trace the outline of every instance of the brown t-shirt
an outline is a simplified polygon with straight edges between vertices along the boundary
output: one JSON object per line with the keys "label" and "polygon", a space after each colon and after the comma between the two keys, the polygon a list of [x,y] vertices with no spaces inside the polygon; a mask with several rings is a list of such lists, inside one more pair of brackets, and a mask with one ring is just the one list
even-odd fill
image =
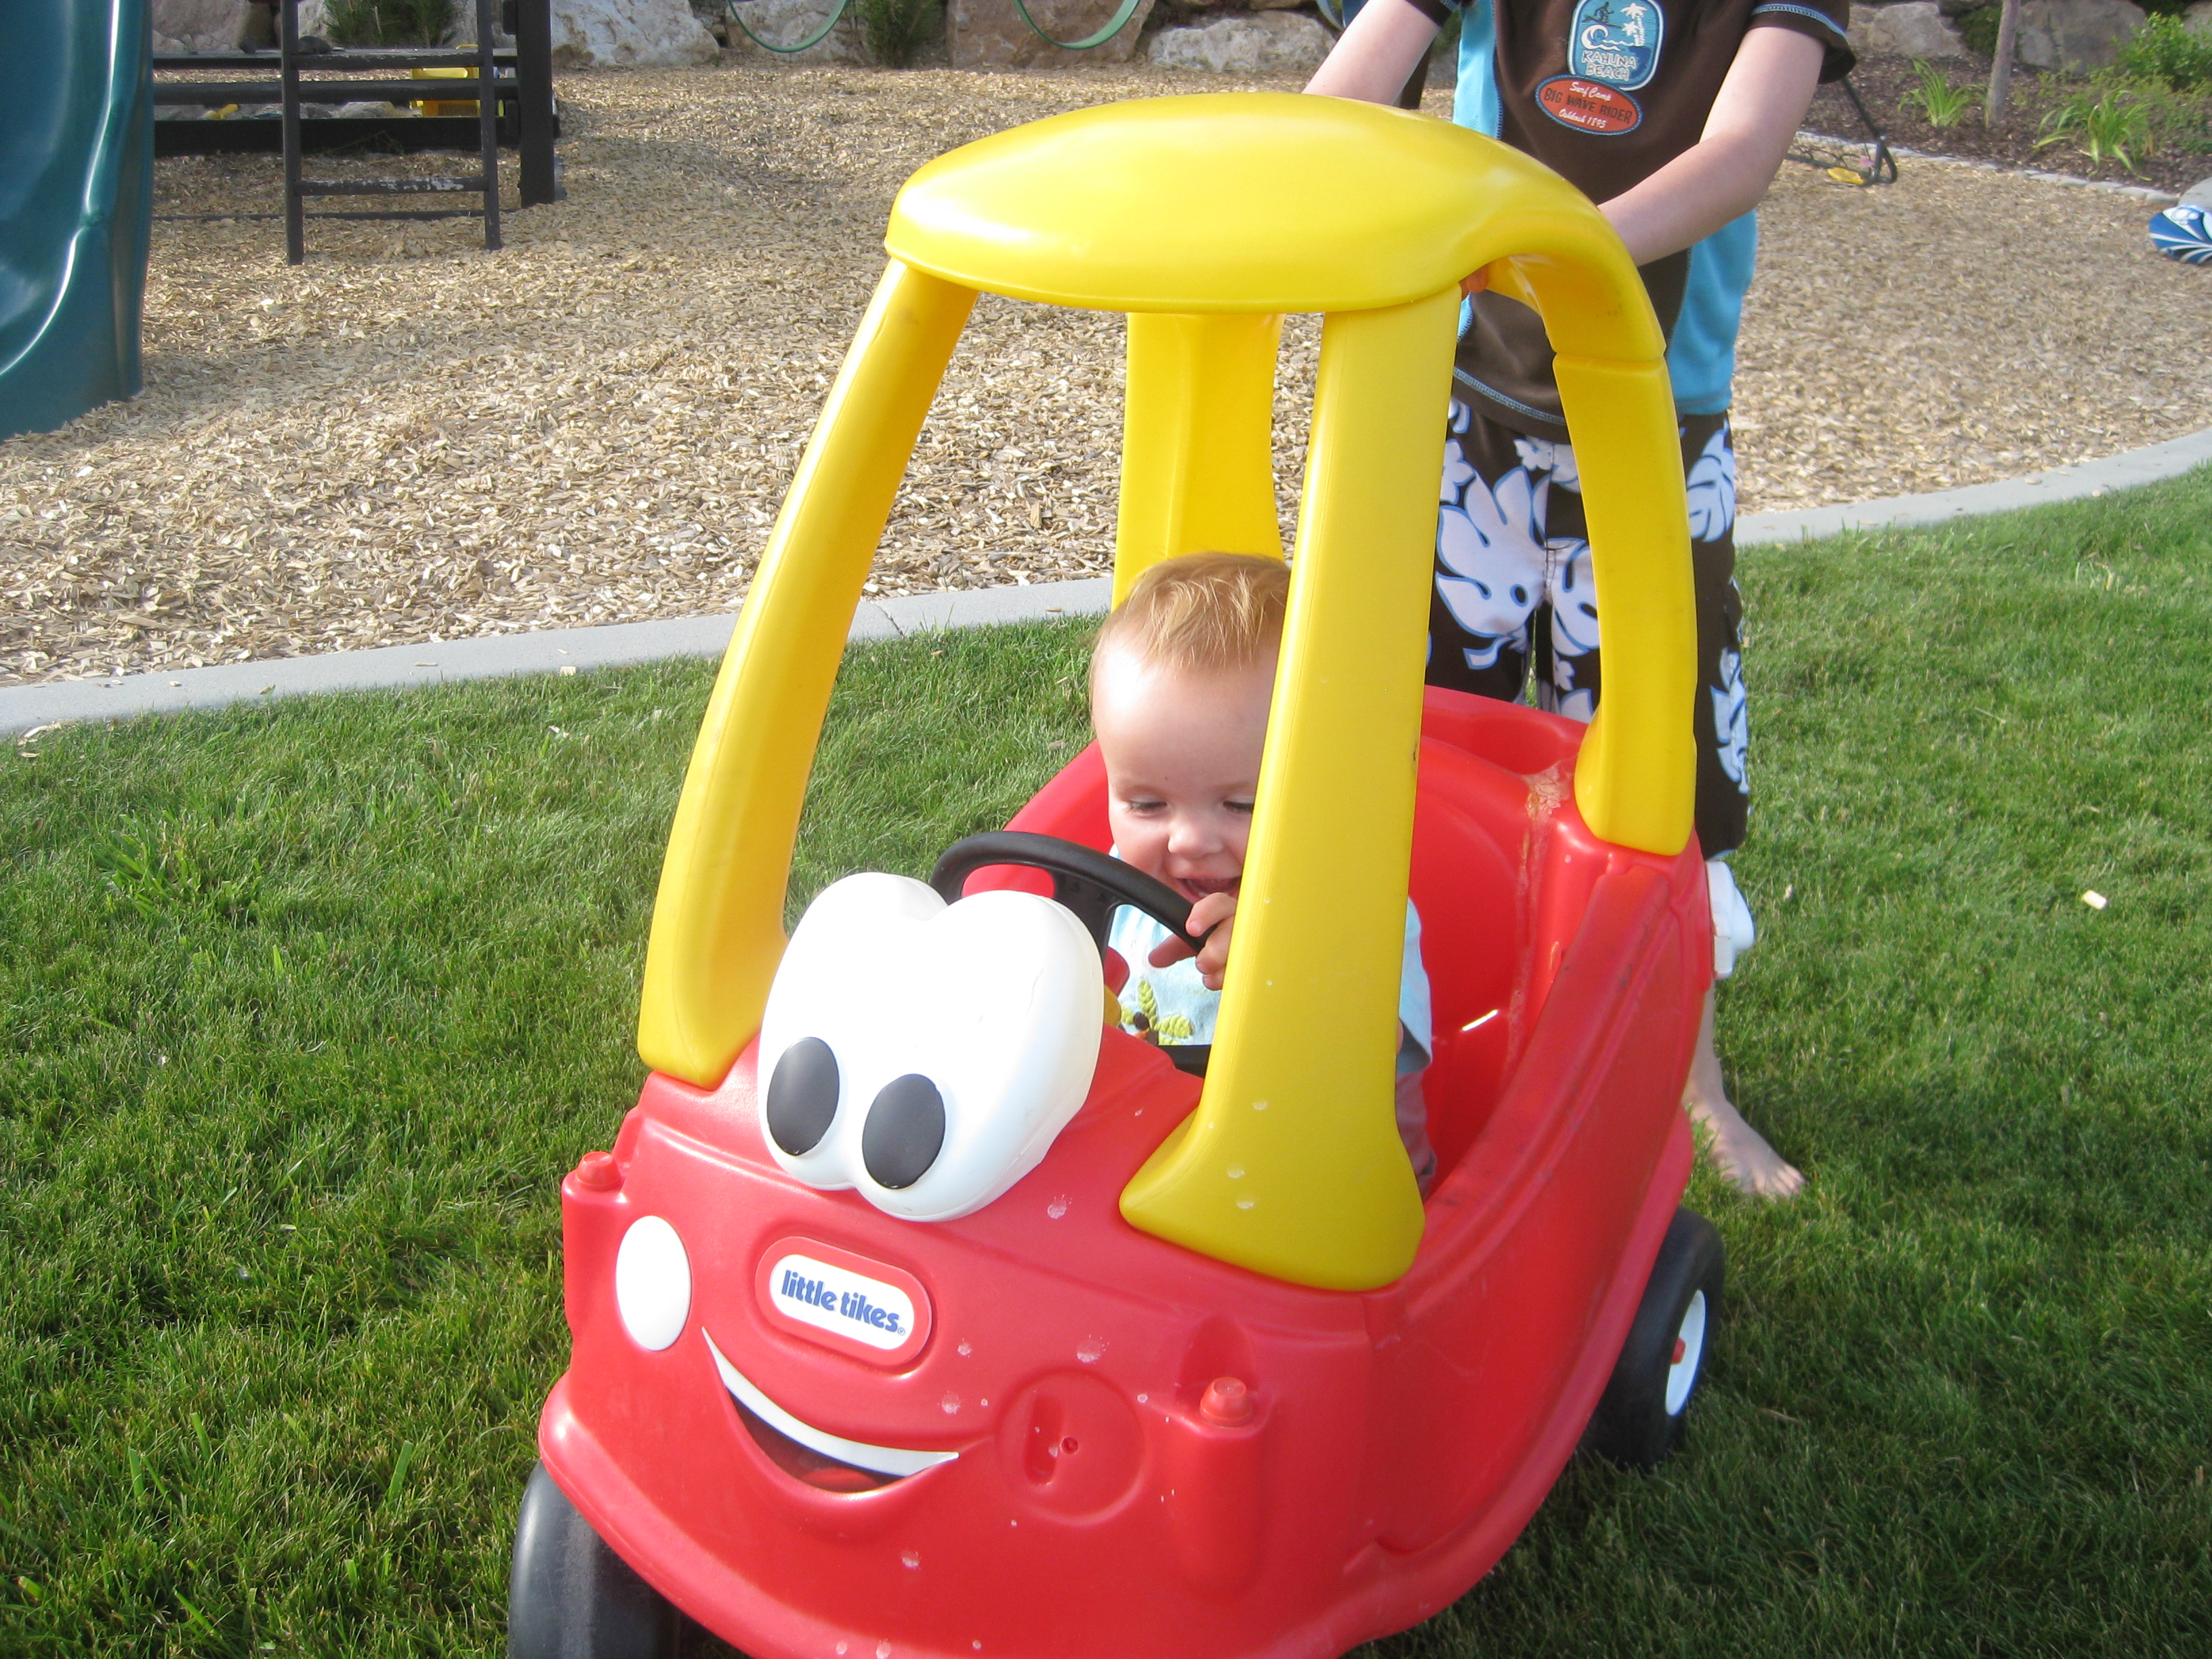
{"label": "brown t-shirt", "polygon": [[[1492,0],[1495,31],[1492,60],[1500,140],[1546,164],[1601,204],[1633,186],[1696,144],[1742,39],[1753,27],[1780,27],[1810,35],[1826,48],[1820,79],[1839,79],[1855,62],[1845,40],[1849,0]],[[1541,322],[1531,309],[1499,294],[1477,295],[1472,324],[1462,343],[1456,389],[1486,396],[1484,412],[1521,431],[1554,437],[1565,429]],[[1656,259],[1641,270],[1661,323],[1671,339],[1691,272],[1691,250]],[[1480,73],[1480,15],[1468,6],[1461,73]],[[1449,0],[1410,0],[1441,24],[1457,7]]]}

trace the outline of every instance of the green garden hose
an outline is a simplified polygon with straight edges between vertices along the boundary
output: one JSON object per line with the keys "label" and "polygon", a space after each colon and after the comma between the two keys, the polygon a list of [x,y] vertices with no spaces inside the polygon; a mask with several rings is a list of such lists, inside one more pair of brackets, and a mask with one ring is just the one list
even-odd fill
{"label": "green garden hose", "polygon": [[783,54],[793,54],[808,50],[825,40],[841,20],[851,0],[838,0],[821,27],[805,40],[795,45],[780,46],[763,39],[745,23],[739,11],[740,0],[727,0],[726,8],[729,16],[744,33],[757,45],[768,51]]}
{"label": "green garden hose", "polygon": [[1123,0],[1111,19],[1093,34],[1079,40],[1063,41],[1046,32],[1030,14],[1024,0],[1012,0],[1017,11],[1032,32],[1048,43],[1066,50],[1085,50],[1102,46],[1119,33],[1137,11],[1143,0]]}
{"label": "green garden hose", "polygon": [[[1015,8],[1028,28],[1048,43],[1066,50],[1085,50],[1102,46],[1119,33],[1134,15],[1144,0],[1122,0],[1115,14],[1102,28],[1083,40],[1070,41],[1059,40],[1039,25],[1023,0],[1014,0]],[[780,46],[762,38],[746,24],[738,9],[742,0],[726,0],[728,15],[747,38],[767,51],[787,55],[805,52],[825,40],[842,18],[851,0],[839,0],[830,15],[818,30],[798,44]]]}

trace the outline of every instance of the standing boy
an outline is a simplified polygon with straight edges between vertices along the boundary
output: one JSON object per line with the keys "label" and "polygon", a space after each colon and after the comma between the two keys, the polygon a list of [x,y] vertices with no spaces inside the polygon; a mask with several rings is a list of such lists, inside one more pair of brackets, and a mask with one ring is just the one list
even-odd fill
{"label": "standing boy", "polygon": [[[1819,84],[1849,71],[1848,0],[1368,0],[1307,90],[1385,103],[1395,101],[1443,23],[1457,10],[1462,28],[1454,119],[1540,160],[1595,200],[1638,264],[1666,337],[1688,488],[1698,639],[1697,827],[1715,902],[1717,972],[1725,975],[1751,937],[1751,918],[1723,860],[1743,837],[1748,799],[1733,543],[1736,471],[1728,418],[1735,342],[1756,243],[1753,209],[1770,184]],[[1534,671],[1538,704],[1587,720],[1601,695],[1598,615],[1572,448],[1540,319],[1520,302],[1488,291],[1481,272],[1469,276],[1447,441],[1427,678],[1433,684],[1514,699]],[[1711,994],[1684,1103],[1711,1134],[1713,1161],[1741,1189],[1775,1199],[1795,1196],[1803,1181],[1729,1103],[1714,1048]]]}

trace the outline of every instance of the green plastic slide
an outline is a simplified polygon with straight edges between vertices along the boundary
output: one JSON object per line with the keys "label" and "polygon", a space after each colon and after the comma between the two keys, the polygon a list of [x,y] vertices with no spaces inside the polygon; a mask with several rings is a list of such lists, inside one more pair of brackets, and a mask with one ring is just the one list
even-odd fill
{"label": "green plastic slide", "polygon": [[149,0],[0,0],[0,438],[57,428],[97,404],[136,394],[142,384],[140,329],[151,216],[152,121]]}

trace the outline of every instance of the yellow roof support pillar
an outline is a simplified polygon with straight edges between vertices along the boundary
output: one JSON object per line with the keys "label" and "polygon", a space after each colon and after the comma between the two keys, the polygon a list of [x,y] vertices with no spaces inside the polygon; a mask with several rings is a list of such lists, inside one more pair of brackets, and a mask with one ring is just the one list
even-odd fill
{"label": "yellow roof support pillar", "polygon": [[[1575,775],[1577,805],[1592,833],[1609,842],[1671,857],[1686,844],[1694,816],[1695,749],[1690,712],[1698,694],[1694,599],[1687,556],[1686,483],[1678,443],[1667,441],[1678,428],[1664,361],[1631,362],[1561,355],[1554,364],[1578,467],[1603,631],[1605,695],[1579,754]],[[1605,617],[1634,618],[1633,627],[1607,628]]]}
{"label": "yellow roof support pillar", "polygon": [[1423,1228],[1420,1199],[1391,1110],[1398,995],[1423,681],[1422,652],[1458,294],[1454,288],[1407,306],[1329,315],[1325,325],[1292,590],[1219,1029],[1232,1038],[1217,1046],[1198,1110],[1125,1188],[1120,1207],[1132,1224],[1216,1257],[1300,1284],[1353,1291],[1389,1283],[1411,1265]]}
{"label": "yellow roof support pillar", "polygon": [[725,658],[695,747],[675,817],[652,924],[641,1010],[639,1053],[648,1066],[701,1086],[713,1086],[756,1032],[783,945],[782,909],[807,779],[854,609],[921,426],[975,297],[974,290],[893,262],[878,286],[793,479]]}
{"label": "yellow roof support pillar", "polygon": [[1117,605],[1144,570],[1161,559],[1200,551],[1283,556],[1272,471],[1272,414],[1281,325],[1279,315],[1133,313],[1128,318],[1127,366],[1114,598]]}

